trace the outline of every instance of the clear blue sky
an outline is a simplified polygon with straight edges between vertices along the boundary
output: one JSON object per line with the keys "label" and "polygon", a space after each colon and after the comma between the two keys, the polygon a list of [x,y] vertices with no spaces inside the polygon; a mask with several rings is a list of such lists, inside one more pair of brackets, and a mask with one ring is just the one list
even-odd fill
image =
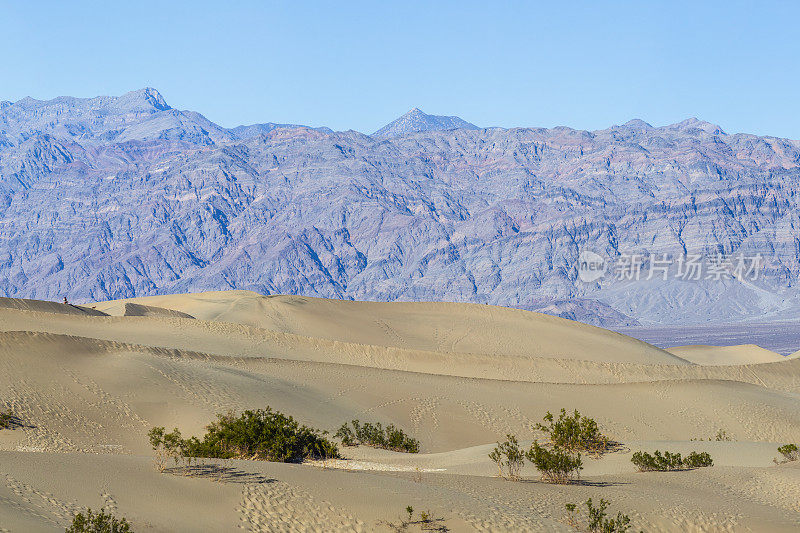
{"label": "clear blue sky", "polygon": [[27,95],[35,97],[115,95],[146,86],[156,87],[173,107],[196,110],[224,126],[267,121],[300,123],[371,132],[416,105],[431,114],[454,114],[482,126],[567,126],[596,130],[637,117],[659,126],[694,116],[717,123],[729,132],[748,132],[800,139],[800,2],[425,2],[232,2],[223,7],[220,2],[16,2],[0,1],[0,99],[15,101]]}

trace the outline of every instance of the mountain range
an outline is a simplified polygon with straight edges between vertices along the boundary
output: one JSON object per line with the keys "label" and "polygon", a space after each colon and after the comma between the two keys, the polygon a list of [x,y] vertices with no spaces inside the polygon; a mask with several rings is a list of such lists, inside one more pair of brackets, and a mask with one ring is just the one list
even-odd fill
{"label": "mountain range", "polygon": [[[156,90],[147,88],[118,97],[34,99],[0,103],[0,295],[85,302],[137,296],[234,288],[276,293],[381,301],[438,300],[488,303],[537,310],[601,325],[678,324],[795,318],[800,306],[797,278],[800,273],[800,141],[725,132],[719,126],[693,118],[660,128],[638,120],[596,131],[555,128],[479,128],[457,117],[429,116],[416,108],[373,134],[273,123],[223,128],[197,112],[172,109]],[[588,249],[612,263],[629,254],[761,255],[763,262],[758,279],[618,279],[610,273],[586,283],[578,274],[579,256]]]}

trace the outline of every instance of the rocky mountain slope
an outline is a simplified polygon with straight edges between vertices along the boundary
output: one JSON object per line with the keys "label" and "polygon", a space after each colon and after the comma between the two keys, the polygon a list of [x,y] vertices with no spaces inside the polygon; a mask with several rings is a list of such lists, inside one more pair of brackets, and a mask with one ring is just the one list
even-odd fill
{"label": "rocky mountain slope", "polygon": [[[390,125],[373,135],[271,124],[226,130],[194,112],[174,110],[151,88],[112,98],[33,100],[0,103],[0,296],[95,301],[145,295],[236,288],[258,291],[368,300],[438,300],[489,303],[532,309],[604,325],[725,322],[767,318],[793,318],[800,307],[796,280],[800,270],[800,141],[727,133],[715,125],[694,119],[659,128],[638,120],[594,132],[567,129],[432,129],[415,133]],[[629,254],[762,255],[758,279],[724,276],[719,279],[677,279],[674,274],[618,280],[611,265]],[[609,261],[605,275],[588,283],[578,276],[578,257],[588,249]]]}

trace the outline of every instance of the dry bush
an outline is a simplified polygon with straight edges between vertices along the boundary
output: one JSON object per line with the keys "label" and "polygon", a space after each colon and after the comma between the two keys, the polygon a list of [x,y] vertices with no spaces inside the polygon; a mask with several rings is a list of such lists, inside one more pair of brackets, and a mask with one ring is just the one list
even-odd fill
{"label": "dry bush", "polygon": [[323,436],[327,433],[299,424],[292,417],[267,408],[254,411],[246,411],[237,417],[233,412],[217,416],[217,421],[206,427],[207,431],[202,441],[196,437],[184,439],[177,428],[168,434],[163,427],[152,428],[148,435],[151,445],[156,453],[156,464],[159,471],[163,471],[169,458],[187,463],[189,467],[199,458],[264,460],[278,462],[300,462],[306,458],[323,459],[340,457],[337,446]]}
{"label": "dry bush", "polygon": [[497,465],[500,477],[510,480],[519,480],[521,468],[524,464],[525,452],[521,449],[515,436],[508,434],[505,442],[499,443],[489,455],[489,456]]}
{"label": "dry bush", "polygon": [[118,519],[111,514],[107,514],[102,510],[98,513],[93,513],[90,508],[85,515],[81,512],[74,515],[72,525],[66,529],[66,533],[133,533],[130,525],[125,518]]}
{"label": "dry bush", "polygon": [[597,422],[593,419],[582,415],[576,410],[569,416],[563,407],[557,420],[549,410],[544,417],[545,424],[537,423],[536,428],[546,434],[552,446],[573,452],[582,452],[599,455],[607,451],[616,444],[600,432]]}
{"label": "dry bush", "polygon": [[527,457],[540,472],[544,480],[551,483],[564,484],[568,483],[578,476],[582,466],[582,461],[580,455],[569,451],[558,446],[554,446],[550,449],[540,445],[535,440],[531,448],[526,454]]}
{"label": "dry bush", "polygon": [[408,505],[405,510],[407,517],[400,518],[397,522],[379,522],[380,525],[383,525],[396,532],[408,532],[412,526],[417,526],[420,531],[446,532],[450,530],[445,524],[445,518],[437,518],[431,511],[422,511],[417,519],[415,519],[413,506]]}
{"label": "dry bush", "polygon": [[784,458],[784,462],[788,462],[795,461],[800,459],[800,452],[797,445],[791,443],[779,447],[778,451]]}
{"label": "dry bush", "polygon": [[384,428],[381,423],[362,423],[357,420],[353,420],[349,423],[344,423],[333,437],[340,439],[345,446],[353,446],[361,444],[399,452],[414,453],[419,453],[419,441],[409,436],[401,429],[391,424]]}
{"label": "dry bush", "polygon": [[580,512],[576,504],[570,503],[565,504],[566,512],[565,522],[569,525],[577,530],[601,533],[625,533],[630,527],[630,517],[618,511],[616,518],[609,518],[606,511],[608,507],[609,502],[602,498],[596,508],[591,497],[585,503],[587,510],[586,526],[583,526],[579,518]]}
{"label": "dry bush", "polygon": [[699,453],[694,451],[684,458],[682,458],[680,453],[673,453],[666,451],[662,454],[658,449],[652,455],[646,452],[638,451],[633,454],[631,461],[636,465],[640,472],[655,471],[670,471],[684,469],[691,469],[703,467],[713,466],[713,461],[710,455],[706,452]]}
{"label": "dry bush", "polygon": [[12,422],[14,418],[11,413],[5,412],[0,412],[0,429],[7,429],[11,428]]}

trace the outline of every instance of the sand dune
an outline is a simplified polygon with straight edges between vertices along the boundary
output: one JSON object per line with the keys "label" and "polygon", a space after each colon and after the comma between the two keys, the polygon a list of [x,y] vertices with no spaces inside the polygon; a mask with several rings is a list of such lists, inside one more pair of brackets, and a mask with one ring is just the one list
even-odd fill
{"label": "sand dune", "polygon": [[[324,363],[283,360],[246,359],[228,360],[203,354],[58,335],[23,332],[2,333],[0,385],[15,390],[11,407],[37,428],[17,435],[28,435],[24,445],[51,451],[89,451],[98,453],[120,446],[130,453],[146,453],[149,448],[142,428],[152,425],[176,425],[184,431],[197,432],[219,412],[268,405],[293,413],[317,427],[332,430],[351,418],[388,420],[413,430],[424,438],[423,450],[438,452],[488,443],[508,432],[533,435],[531,428],[545,412],[569,405],[599,419],[616,439],[685,440],[712,436],[720,424],[742,440],[787,441],[800,440],[800,412],[794,412],[794,396],[800,388],[785,392],[743,382],[718,379],[702,379],[596,385],[505,382]],[[391,403],[375,405],[375,399],[385,395],[386,383],[392,383]],[[614,409],[614,404],[623,398],[637,409]],[[763,408],[772,414],[755,424],[753,420]],[[692,416],[680,415],[685,409],[692,409]],[[721,415],[734,404],[737,409]],[[58,438],[50,433],[57,426]]]}
{"label": "sand dune", "polygon": [[[679,358],[641,341],[603,329],[539,313],[479,304],[357,302],[296,296],[263,296],[247,291],[232,291],[181,295],[159,296],[119,301],[151,305],[183,312],[202,320],[234,323],[277,332],[349,343],[436,352],[486,354],[656,364],[684,364]],[[119,303],[105,302],[95,305],[102,310]]]}
{"label": "sand dune", "polygon": [[[252,530],[390,531],[377,522],[396,519],[408,504],[442,515],[452,531],[571,531],[562,520],[564,502],[604,498],[633,518],[636,531],[792,531],[800,526],[800,467],[772,464],[780,443],[800,442],[800,358],[785,358],[757,347],[681,347],[676,356],[627,337],[552,317],[479,305],[437,304],[378,304],[289,297],[265,297],[240,291],[157,297],[93,304],[105,317],[58,304],[24,301],[0,305],[0,408],[12,409],[25,426],[0,432],[0,531],[61,531],[74,510],[106,506],[130,518],[140,531]],[[237,461],[221,482],[199,471],[195,477],[155,472],[146,433],[153,426],[177,427],[185,434],[199,434],[216,413],[268,406],[290,413],[304,423],[331,431],[352,418],[398,424],[421,441],[421,454],[412,455],[360,447],[342,449],[349,459],[340,463],[292,465]],[[584,483],[559,487],[538,482],[512,483],[496,479],[487,452],[509,432],[527,443],[542,435],[533,429],[546,411],[566,407],[594,417],[609,436],[623,444],[620,450],[597,459],[585,458]],[[632,452],[638,450],[709,451],[717,463],[711,468],[688,472],[639,474],[630,462]],[[734,441],[709,441],[722,428]],[[539,475],[528,466],[522,474],[535,481]]]}
{"label": "sand dune", "polygon": [[[564,320],[516,310],[511,317],[521,314],[529,323],[526,335],[543,339],[529,350],[525,350],[525,336],[508,326],[505,314],[497,322],[513,334],[510,341],[491,341],[491,334],[476,332],[469,335],[498,351],[476,352],[435,350],[430,351],[387,344],[366,344],[296,334],[225,322],[153,316],[135,317],[98,317],[99,322],[87,322],[76,317],[29,311],[13,312],[0,309],[0,330],[23,330],[75,335],[134,344],[142,344],[235,357],[266,357],[335,363],[467,377],[515,380],[570,382],[592,382],[599,377],[611,382],[619,381],[614,376],[629,366],[648,370],[656,366],[692,366],[684,360],[648,345],[621,335]],[[566,340],[557,347],[552,328],[562,331]],[[419,324],[428,324],[428,315],[423,315]],[[592,344],[590,337],[594,337],[593,349],[582,346]],[[471,306],[480,312],[486,306]],[[362,335],[354,335],[355,340],[364,340]],[[569,328],[574,328],[577,332],[574,336]]]}
{"label": "sand dune", "polygon": [[752,344],[747,345],[725,346],[713,346],[701,345],[681,346],[670,348],[667,351],[687,361],[701,365],[737,365],[765,363],[783,361],[785,357],[777,353]]}

